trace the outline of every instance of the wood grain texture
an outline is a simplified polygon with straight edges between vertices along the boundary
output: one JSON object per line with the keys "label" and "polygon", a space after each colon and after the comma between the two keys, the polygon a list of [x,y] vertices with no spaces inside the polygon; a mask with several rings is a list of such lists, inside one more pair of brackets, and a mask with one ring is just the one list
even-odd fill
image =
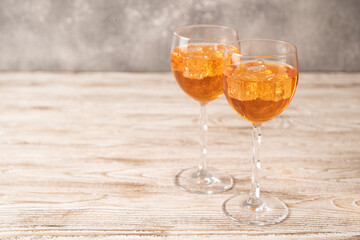
{"label": "wood grain texture", "polygon": [[262,167],[262,190],[283,199],[291,211],[286,220],[280,224],[262,227],[242,225],[226,218],[221,209],[222,202],[234,194],[248,191],[250,184],[251,125],[236,115],[223,97],[209,105],[209,134],[208,139],[209,165],[226,170],[235,177],[235,187],[224,193],[207,196],[184,193],[173,186],[172,177],[181,169],[196,165],[199,151],[198,142],[198,122],[199,106],[181,91],[170,74],[84,73],[79,74],[51,73],[1,73],[0,77],[1,99],[0,130],[0,239],[9,239],[187,239],[360,239],[360,74],[343,73],[333,74],[302,74],[297,92],[293,101],[283,114],[263,125]]}

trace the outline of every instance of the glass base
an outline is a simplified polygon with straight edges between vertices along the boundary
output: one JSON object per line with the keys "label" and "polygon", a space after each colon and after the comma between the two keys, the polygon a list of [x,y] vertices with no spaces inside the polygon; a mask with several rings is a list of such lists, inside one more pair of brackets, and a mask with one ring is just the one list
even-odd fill
{"label": "glass base", "polygon": [[271,196],[261,195],[261,200],[260,204],[256,205],[250,205],[248,202],[249,195],[236,195],[230,198],[224,202],[222,208],[225,215],[232,219],[241,223],[255,225],[265,225],[278,223],[285,219],[288,214],[288,209],[283,201]]}
{"label": "glass base", "polygon": [[175,176],[174,183],[177,187],[184,191],[200,194],[210,194],[219,193],[225,191],[229,189],[233,186],[233,180],[231,176],[225,172],[213,168],[209,168],[204,172],[200,174],[198,168],[194,166],[194,168],[185,169],[181,171]]}

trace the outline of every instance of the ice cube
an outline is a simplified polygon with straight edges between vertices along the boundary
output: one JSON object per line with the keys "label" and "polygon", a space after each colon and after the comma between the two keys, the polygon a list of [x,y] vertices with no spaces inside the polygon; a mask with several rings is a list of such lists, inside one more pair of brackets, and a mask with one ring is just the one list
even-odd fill
{"label": "ice cube", "polygon": [[270,81],[274,79],[272,78],[274,78],[276,74],[275,74],[270,70],[266,70],[262,72],[261,73],[261,79],[264,81]]}
{"label": "ice cube", "polygon": [[267,69],[266,66],[263,61],[259,61],[255,62],[247,63],[247,71],[256,72],[265,71]]}
{"label": "ice cube", "polygon": [[214,58],[218,59],[222,59],[223,57],[224,56],[222,51],[215,51],[213,55],[214,57]]}
{"label": "ice cube", "polygon": [[184,69],[183,76],[187,78],[196,79],[202,79],[204,77],[201,71],[197,71],[188,67],[184,67]]}
{"label": "ice cube", "polygon": [[296,69],[291,67],[287,67],[286,70],[288,74],[289,78],[293,78],[297,76],[297,74],[298,74]]}
{"label": "ice cube", "polygon": [[285,99],[291,97],[292,91],[292,86],[291,88],[292,83],[291,78],[288,77],[287,73],[281,73],[276,75],[276,94],[277,100]]}
{"label": "ice cube", "polygon": [[203,57],[191,57],[193,58],[188,58],[184,59],[184,74],[183,72],[184,77],[188,78],[197,79],[201,79],[208,76],[209,74],[210,69],[211,69],[209,65],[209,61],[208,61]]}
{"label": "ice cube", "polygon": [[193,53],[202,52],[203,50],[204,49],[200,46],[194,45],[190,45],[186,48],[186,52],[189,53]]}
{"label": "ice cube", "polygon": [[224,69],[223,74],[226,76],[232,76],[233,74],[234,69],[238,66],[235,65],[226,65]]}
{"label": "ice cube", "polygon": [[179,50],[180,49],[176,49],[172,52],[171,57],[171,62],[172,70],[175,71],[183,71],[183,63],[184,53]]}

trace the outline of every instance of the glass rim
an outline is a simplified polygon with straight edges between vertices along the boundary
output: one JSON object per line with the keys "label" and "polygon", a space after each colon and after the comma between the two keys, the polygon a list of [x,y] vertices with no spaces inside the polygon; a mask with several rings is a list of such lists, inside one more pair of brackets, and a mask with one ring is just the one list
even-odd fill
{"label": "glass rim", "polygon": [[[180,38],[191,40],[204,41],[214,41],[225,40],[233,38],[237,36],[238,36],[238,32],[236,29],[226,26],[221,25],[205,24],[197,24],[195,25],[189,25],[181,26],[175,29],[174,31],[174,35]],[[221,38],[222,37],[218,38],[194,38],[183,36],[178,32],[181,30],[187,28],[194,28],[197,27],[213,27],[227,29],[233,31],[235,34],[232,36]]]}
{"label": "glass rim", "polygon": [[[245,39],[233,41],[226,44],[226,51],[230,52],[232,54],[240,56],[253,57],[255,58],[260,57],[276,57],[285,56],[291,54],[296,54],[297,52],[297,47],[293,44],[282,40],[268,39],[264,39],[256,38],[254,39]],[[247,42],[250,41],[255,41],[274,42],[281,43],[289,46],[293,49],[288,52],[283,54],[267,55],[253,55],[247,54],[237,53],[231,50],[230,46],[235,47],[237,50],[236,46],[232,45],[235,43]]]}

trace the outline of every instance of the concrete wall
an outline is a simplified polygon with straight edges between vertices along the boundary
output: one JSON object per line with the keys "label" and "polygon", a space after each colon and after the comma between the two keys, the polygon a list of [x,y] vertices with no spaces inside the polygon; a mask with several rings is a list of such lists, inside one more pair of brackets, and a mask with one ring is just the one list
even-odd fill
{"label": "concrete wall", "polygon": [[360,0],[354,0],[30,0],[0,0],[0,70],[102,71],[169,71],[169,55],[172,33],[177,26],[193,24],[212,24],[227,25],[239,30],[240,38],[271,38],[289,41],[298,46],[301,71],[360,71]]}

